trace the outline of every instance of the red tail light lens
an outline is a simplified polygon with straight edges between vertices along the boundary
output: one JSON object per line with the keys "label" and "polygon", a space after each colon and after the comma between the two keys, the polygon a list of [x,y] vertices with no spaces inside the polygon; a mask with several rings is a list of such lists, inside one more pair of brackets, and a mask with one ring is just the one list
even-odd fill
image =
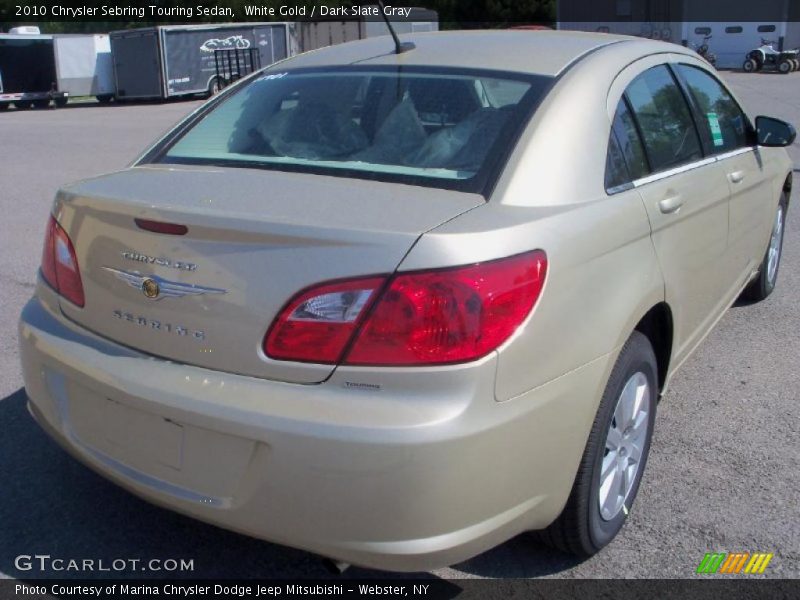
{"label": "red tail light lens", "polygon": [[363,327],[345,360],[346,365],[427,365],[465,362],[479,358],[494,350],[509,338],[529,315],[539,296],[545,278],[547,262],[543,251],[535,251],[505,259],[452,269],[402,274],[395,277]]}
{"label": "red tail light lens", "polygon": [[288,303],[273,324],[264,341],[263,348],[267,355],[275,359],[333,364],[339,362],[348,343],[385,281],[383,277],[372,278],[330,283],[302,292]]}
{"label": "red tail light lens", "polygon": [[74,249],[68,236],[52,215],[48,222],[43,253],[41,269],[42,275],[46,282],[62,296],[79,307],[83,307],[85,302],[81,277]]}
{"label": "red tail light lens", "polygon": [[527,318],[539,297],[546,275],[547,261],[544,251],[537,250],[504,259],[450,269],[398,274],[385,286],[386,279],[381,277],[325,284],[302,293],[292,299],[276,320],[264,341],[264,350],[271,358],[333,364],[341,362],[352,365],[430,365],[464,362],[477,359],[494,350],[509,338]]}

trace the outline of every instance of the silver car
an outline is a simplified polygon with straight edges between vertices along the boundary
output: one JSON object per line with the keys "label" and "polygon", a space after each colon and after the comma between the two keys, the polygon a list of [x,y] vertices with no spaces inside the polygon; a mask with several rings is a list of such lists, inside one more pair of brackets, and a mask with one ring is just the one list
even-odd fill
{"label": "silver car", "polygon": [[560,32],[486,31],[410,35],[399,54],[388,36],[332,47],[285,60],[242,81],[207,102],[146,151],[130,168],[62,187],[53,204],[36,291],[20,318],[20,347],[30,411],[43,428],[82,462],[146,500],[227,528],[353,564],[402,571],[452,565],[530,529],[558,548],[584,555],[596,553],[616,536],[629,514],[646,464],[658,403],[676,371],[740,294],[758,301],[775,288],[793,168],[784,148],[796,137],[791,126],[774,118],[751,118],[704,60],[676,45],[610,35]]}

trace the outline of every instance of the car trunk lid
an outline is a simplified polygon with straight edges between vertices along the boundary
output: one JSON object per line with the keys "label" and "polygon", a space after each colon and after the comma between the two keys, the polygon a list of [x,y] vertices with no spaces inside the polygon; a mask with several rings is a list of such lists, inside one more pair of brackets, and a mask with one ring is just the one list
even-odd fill
{"label": "car trunk lid", "polygon": [[[482,196],[431,188],[335,177],[233,168],[149,167],[137,167],[70,185],[59,193],[55,214],[74,244],[84,288],[85,305],[82,309],[61,298],[61,309],[68,318],[103,336],[154,356],[218,370],[297,383],[316,383],[328,377],[334,366],[271,360],[261,351],[264,335],[283,305],[299,291],[325,281],[393,272],[421,234],[484,202]],[[135,219],[185,226],[185,232],[157,233],[146,223],[137,224]]]}

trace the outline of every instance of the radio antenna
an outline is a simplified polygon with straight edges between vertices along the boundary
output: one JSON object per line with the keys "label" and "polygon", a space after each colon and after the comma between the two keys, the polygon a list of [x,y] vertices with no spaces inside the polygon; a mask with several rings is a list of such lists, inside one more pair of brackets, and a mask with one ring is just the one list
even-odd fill
{"label": "radio antenna", "polygon": [[414,49],[416,45],[412,42],[401,42],[399,39],[395,30],[386,14],[385,8],[383,0],[378,0],[378,5],[382,16],[393,39],[395,46],[395,53],[400,54]]}

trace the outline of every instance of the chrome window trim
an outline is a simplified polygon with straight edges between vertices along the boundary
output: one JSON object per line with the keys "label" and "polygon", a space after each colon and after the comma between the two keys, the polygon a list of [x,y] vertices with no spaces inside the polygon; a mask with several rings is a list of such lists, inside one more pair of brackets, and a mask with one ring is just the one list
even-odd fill
{"label": "chrome window trim", "polygon": [[669,170],[651,174],[645,177],[637,179],[632,182],[634,188],[638,188],[647,184],[676,175],[686,172],[736,156],[755,151],[755,146],[749,146],[740,148],[721,154],[709,156],[701,160],[691,162]]}
{"label": "chrome window trim", "polygon": [[633,181],[633,185],[637,188],[656,181],[693,170],[697,168],[717,162],[717,157],[713,156],[696,161],[691,162],[665,171],[654,173],[642,178]]}
{"label": "chrome window trim", "polygon": [[741,147],[724,153],[713,155],[717,160],[721,160],[751,152],[755,151],[755,146],[747,146],[745,147]]}

